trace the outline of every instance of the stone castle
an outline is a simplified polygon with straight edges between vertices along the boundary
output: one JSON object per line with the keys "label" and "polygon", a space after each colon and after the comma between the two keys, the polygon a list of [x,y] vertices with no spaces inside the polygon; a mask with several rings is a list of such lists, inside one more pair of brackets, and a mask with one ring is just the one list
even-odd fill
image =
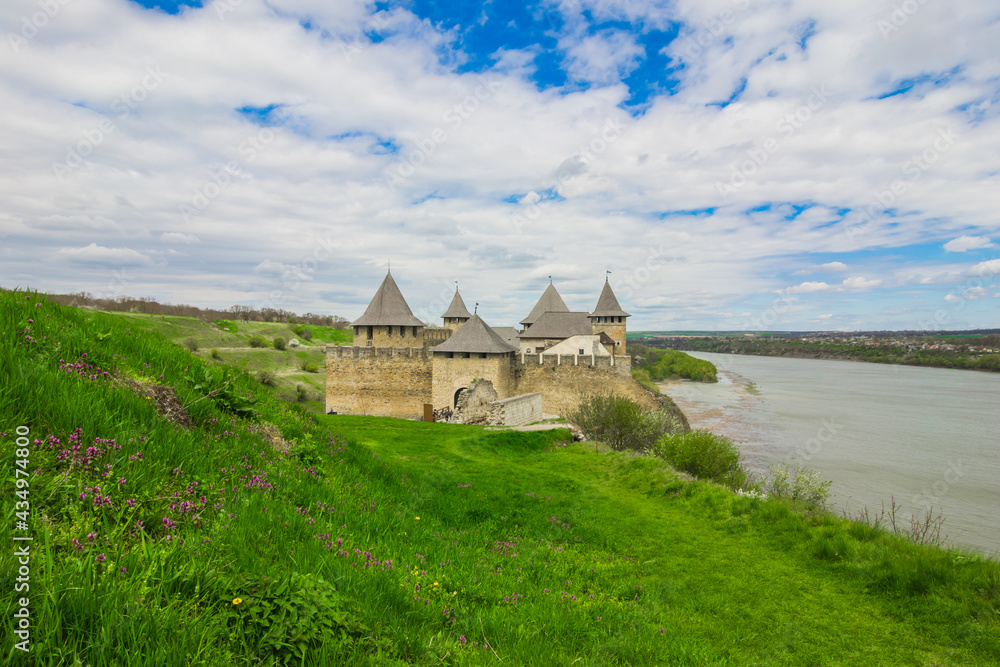
{"label": "stone castle", "polygon": [[426,419],[432,410],[439,414],[457,412],[458,420],[483,422],[482,414],[489,414],[491,423],[518,424],[538,420],[542,414],[567,414],[589,393],[610,391],[631,396],[647,406],[654,402],[646,390],[632,380],[630,359],[626,354],[626,314],[606,280],[593,312],[571,312],[551,282],[527,317],[521,321],[522,328],[489,326],[480,316],[469,312],[457,288],[440,327],[430,327],[414,316],[392,276],[388,273],[362,316],[353,322],[353,346],[327,346],[326,351],[326,412]]}

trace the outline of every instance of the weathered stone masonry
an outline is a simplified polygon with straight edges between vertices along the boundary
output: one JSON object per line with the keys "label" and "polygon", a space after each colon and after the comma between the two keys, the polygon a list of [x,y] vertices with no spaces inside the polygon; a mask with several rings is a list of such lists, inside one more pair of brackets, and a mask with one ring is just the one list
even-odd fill
{"label": "weathered stone masonry", "polygon": [[328,347],[326,358],[326,409],[339,413],[389,416],[403,418],[421,418],[424,403],[431,403],[432,381],[430,354],[425,348]]}

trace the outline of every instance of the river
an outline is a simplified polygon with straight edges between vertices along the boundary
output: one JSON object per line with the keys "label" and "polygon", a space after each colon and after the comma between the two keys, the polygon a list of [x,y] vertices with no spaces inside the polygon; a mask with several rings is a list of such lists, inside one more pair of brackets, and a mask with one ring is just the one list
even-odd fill
{"label": "river", "polygon": [[686,413],[693,428],[705,428],[736,440],[748,467],[762,473],[772,464],[799,465],[820,471],[824,479],[833,481],[831,498],[840,512],[888,508],[893,498],[902,506],[903,525],[909,526],[910,516],[925,517],[928,507],[945,518],[941,533],[950,545],[965,547],[993,557],[1000,557],[1000,374],[856,362],[731,355],[691,351],[692,356],[711,361],[719,368],[719,383],[671,382],[660,386]]}

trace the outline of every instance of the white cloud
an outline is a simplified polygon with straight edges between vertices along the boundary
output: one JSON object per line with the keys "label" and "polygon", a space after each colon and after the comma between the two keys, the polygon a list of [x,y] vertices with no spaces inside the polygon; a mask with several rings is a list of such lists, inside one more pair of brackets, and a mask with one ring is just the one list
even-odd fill
{"label": "white cloud", "polygon": [[834,272],[835,271],[844,271],[848,269],[848,267],[845,263],[837,261],[833,261],[835,262],[830,262],[819,265],[817,268],[821,270]]}
{"label": "white cloud", "polygon": [[115,267],[131,265],[148,265],[154,262],[147,256],[129,248],[111,248],[99,246],[94,242],[83,248],[64,248],[57,250],[57,255],[73,262],[104,265],[111,267]]}
{"label": "white cloud", "polygon": [[169,243],[179,243],[189,245],[199,243],[200,239],[194,234],[186,234],[178,232],[164,232],[160,237],[162,241]]}
{"label": "white cloud", "polygon": [[808,282],[804,282],[799,285],[787,288],[784,292],[789,294],[808,293],[828,291],[834,288],[825,282],[816,282],[810,281]]}
{"label": "white cloud", "polygon": [[882,284],[882,280],[868,280],[860,276],[848,278],[843,281],[843,286],[848,289],[853,289],[864,290],[876,287]]}
{"label": "white cloud", "polygon": [[988,236],[971,236],[963,235],[944,244],[944,249],[948,252],[965,252],[969,250],[984,248],[995,247]]}
{"label": "white cloud", "polygon": [[[15,57],[0,60],[1,236],[5,279],[50,284],[54,292],[103,288],[108,266],[138,265],[129,288],[138,294],[172,293],[203,306],[266,301],[283,289],[281,308],[356,316],[359,293],[371,296],[389,258],[413,308],[433,302],[440,285],[460,278],[467,301],[480,300],[499,321],[516,322],[528,312],[552,272],[572,308],[590,308],[610,268],[624,308],[637,308],[632,327],[679,321],[704,329],[718,321],[705,313],[760,312],[758,299],[781,288],[775,277],[806,267],[803,273],[864,271],[864,277],[800,283],[786,294],[855,291],[890,285],[854,300],[868,312],[887,313],[904,285],[938,308],[941,289],[981,273],[1000,274],[1000,260],[956,267],[938,260],[907,260],[906,247],[999,237],[994,158],[1000,151],[996,43],[992,8],[981,2],[925,3],[900,31],[883,40],[876,25],[892,3],[734,2],[727,0],[568,0],[558,3],[567,25],[558,35],[572,85],[541,90],[534,82],[534,51],[503,46],[493,73],[458,72],[460,33],[397,9],[374,16],[364,0],[245,0],[220,21],[212,3],[172,16],[111,0],[70,3]],[[630,91],[622,83],[642,52],[638,31],[681,25],[681,37],[666,52],[685,57],[676,96],[653,96],[640,115],[622,110]],[[292,124],[259,149],[247,150],[263,130],[234,110],[279,103]],[[232,161],[240,168],[186,225],[178,209]],[[136,88],[154,65],[169,74],[122,118],[111,105]],[[876,99],[903,79],[932,79],[957,68],[962,74],[941,85],[919,84],[907,95]],[[0,17],[13,26],[38,9],[34,0],[15,0],[0,7]],[[385,170],[415,155],[421,163],[392,191],[385,184]],[[88,154],[60,181],[51,166],[79,148]],[[905,165],[928,150],[935,160],[913,185]],[[750,159],[753,169],[742,186],[724,196],[718,190]],[[953,128],[958,138],[945,152],[933,152],[942,128]],[[601,21],[619,21],[637,28],[593,31],[587,13]],[[878,200],[896,181],[901,187],[887,216]],[[858,210],[872,208],[872,223],[852,229]],[[375,44],[364,35],[374,20],[385,39]],[[745,78],[745,89],[731,105],[709,105],[729,98]],[[754,162],[768,138],[776,142],[761,165]],[[601,138],[609,119],[621,127],[611,140]],[[114,131],[91,141],[103,121],[114,122]],[[518,229],[511,217],[539,211]],[[803,28],[812,20],[814,33],[803,48]],[[499,84],[480,98],[484,79]],[[39,256],[74,260],[42,265]],[[793,217],[792,201],[809,208]]]}
{"label": "white cloud", "polygon": [[969,273],[972,275],[984,277],[994,276],[1000,274],[1000,259],[993,259],[978,263],[970,269]]}

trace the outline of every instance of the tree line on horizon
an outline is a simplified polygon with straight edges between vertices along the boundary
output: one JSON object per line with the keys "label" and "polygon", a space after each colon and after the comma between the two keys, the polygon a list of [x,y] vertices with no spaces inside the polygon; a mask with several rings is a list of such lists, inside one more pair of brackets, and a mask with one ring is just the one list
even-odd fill
{"label": "tree line on horizon", "polygon": [[343,317],[310,313],[300,314],[283,309],[266,307],[258,308],[242,304],[235,304],[224,310],[209,308],[205,309],[185,304],[161,304],[151,297],[131,297],[123,294],[112,298],[96,296],[88,292],[82,291],[77,293],[67,294],[46,294],[50,300],[65,306],[96,308],[102,310],[148,314],[192,317],[208,322],[220,319],[232,319],[241,321],[270,322],[328,326],[343,330],[350,322]]}

